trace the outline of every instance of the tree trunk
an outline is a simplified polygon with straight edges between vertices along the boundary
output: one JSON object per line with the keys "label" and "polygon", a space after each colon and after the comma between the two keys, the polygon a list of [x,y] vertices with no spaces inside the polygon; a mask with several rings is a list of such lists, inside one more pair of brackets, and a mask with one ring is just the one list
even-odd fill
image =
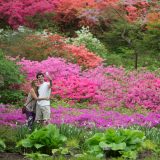
{"label": "tree trunk", "polygon": [[138,67],[138,53],[139,52],[135,51],[135,67],[136,71]]}

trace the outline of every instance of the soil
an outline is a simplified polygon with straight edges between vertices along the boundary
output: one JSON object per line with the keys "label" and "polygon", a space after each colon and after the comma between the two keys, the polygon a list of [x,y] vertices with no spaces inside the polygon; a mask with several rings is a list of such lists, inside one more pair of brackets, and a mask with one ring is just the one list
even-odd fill
{"label": "soil", "polygon": [[4,152],[0,153],[0,160],[26,160],[23,155],[22,155],[18,153],[9,153]]}

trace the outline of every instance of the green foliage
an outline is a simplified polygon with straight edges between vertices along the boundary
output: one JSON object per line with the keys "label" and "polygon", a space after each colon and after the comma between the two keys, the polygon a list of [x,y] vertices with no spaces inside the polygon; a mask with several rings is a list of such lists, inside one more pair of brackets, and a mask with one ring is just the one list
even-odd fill
{"label": "green foliage", "polygon": [[156,144],[160,145],[160,127],[156,126],[158,127],[152,127],[152,128],[140,126],[134,125],[136,126],[132,126],[128,128],[130,129],[134,129],[139,130],[145,133],[146,138],[150,140]]}
{"label": "green foliage", "polygon": [[50,153],[51,149],[55,149],[60,147],[67,139],[67,138],[59,133],[59,129],[54,125],[49,124],[49,125],[38,130],[37,129],[31,133],[31,134],[27,136],[27,138],[22,140],[17,143],[17,147],[21,147],[21,146],[25,148],[34,148],[38,150],[42,148],[43,150],[43,148]]}
{"label": "green foliage", "polygon": [[19,141],[26,138],[27,135],[31,133],[30,132],[27,126],[26,125],[22,125],[16,128],[15,138],[16,136],[16,141]]}
{"label": "green foliage", "polygon": [[0,152],[4,151],[6,148],[6,146],[3,140],[1,138],[0,141]]}
{"label": "green foliage", "polygon": [[46,154],[42,154],[38,152],[35,153],[25,154],[25,156],[27,159],[34,160],[46,160],[44,159],[50,156]]}
{"label": "green foliage", "polygon": [[82,27],[82,29],[78,31],[76,31],[77,37],[75,38],[70,38],[66,41],[68,42],[78,46],[83,45],[87,48],[89,49],[89,51],[93,52],[105,59],[108,53],[108,52],[104,45],[95,37],[93,35],[89,30],[89,27]]}
{"label": "green foliage", "polygon": [[98,130],[99,129],[94,128],[96,129],[92,128],[93,129],[88,131],[87,129],[83,128],[79,128],[75,126],[67,124],[61,124],[59,128],[60,129],[60,133],[66,136],[67,138],[72,139],[73,139],[73,138],[78,140],[82,142],[87,138],[88,138],[94,135]]}
{"label": "green foliage", "polygon": [[[149,69],[154,70],[160,67],[159,60],[160,52],[160,48],[159,39],[160,31],[155,29],[153,30],[146,30],[144,26],[141,22],[132,23],[128,23],[127,21],[120,19],[119,20],[113,21],[111,25],[108,26],[108,30],[103,32],[103,34],[96,35],[105,45],[108,49],[110,53],[107,58],[107,62],[109,62],[109,64],[113,64],[118,65],[116,66],[122,65],[128,68],[132,69],[137,67],[136,64],[139,67],[146,67]],[[138,60],[136,60],[136,55],[138,58]],[[118,58],[117,62],[116,58]],[[115,59],[115,63],[114,63],[114,59]]]}
{"label": "green foliage", "polygon": [[123,66],[123,64],[122,57],[120,55],[116,54],[108,54],[106,57],[107,60],[106,61],[105,65],[109,66],[108,65],[122,66]]}
{"label": "green foliage", "polygon": [[1,86],[0,87],[3,88],[8,88],[9,86],[9,85],[13,84],[17,83],[15,84],[20,84],[23,78],[23,76],[21,75],[18,67],[13,61],[7,60],[2,52],[2,50],[0,50],[0,74],[1,84],[0,82]]}
{"label": "green foliage", "polygon": [[61,155],[61,156],[54,157],[54,160],[104,160],[102,158],[98,158],[92,155],[82,154],[78,154],[73,157],[69,157],[69,158],[65,156]]}
{"label": "green foliage", "polygon": [[55,14],[53,13],[46,13],[45,15],[39,14],[34,15],[36,16],[26,17],[26,18],[29,24],[33,25],[34,23],[34,26],[33,27],[38,30],[42,30],[46,29],[50,32],[55,33],[59,32],[59,30],[58,26],[54,20],[54,18]]}
{"label": "green foliage", "polygon": [[148,24],[148,28],[144,36],[144,43],[143,43],[146,49],[147,54],[148,52],[152,54],[157,55],[157,59],[160,60],[160,37],[159,39],[160,35],[160,23],[154,23],[156,24],[152,23],[154,24]]}
{"label": "green foliage", "polygon": [[22,103],[21,105],[23,98],[24,100],[24,93],[22,91],[18,90],[8,90],[4,89],[6,90],[2,90],[0,94],[1,97],[0,102],[0,103],[9,104],[15,104],[20,103],[18,104],[22,106]]}
{"label": "green foliage", "polygon": [[68,102],[64,99],[59,99],[55,98],[51,100],[51,106],[55,108],[59,107],[57,106],[62,106],[67,108],[68,107],[69,108],[70,107],[69,103],[66,103]]}
{"label": "green foliage", "polygon": [[4,140],[5,142],[6,147],[5,151],[8,152],[15,152],[19,151],[16,147],[15,149],[16,141],[16,129],[14,128],[9,127],[11,126],[2,126],[1,124],[0,129],[0,139]]}
{"label": "green foliage", "polygon": [[122,155],[122,157],[136,159],[138,151],[143,147],[143,145],[145,137],[143,132],[137,130],[121,129],[114,129],[110,128],[103,133],[96,133],[93,137],[89,138],[86,142],[89,146],[89,153],[94,154],[98,157],[103,157],[105,153],[106,155],[106,157],[116,155],[114,156],[118,156]]}
{"label": "green foliage", "polygon": [[[16,63],[5,58],[5,57],[1,50],[0,51],[0,91],[1,89],[0,96],[0,103],[8,104],[8,103],[12,104],[16,104],[18,101],[18,103],[24,98],[23,93],[24,92],[14,89],[15,87],[16,89],[16,84],[18,89],[18,85],[21,84],[24,77],[23,76],[20,72],[19,68],[16,64]],[[12,90],[10,89],[11,87],[12,89]]]}

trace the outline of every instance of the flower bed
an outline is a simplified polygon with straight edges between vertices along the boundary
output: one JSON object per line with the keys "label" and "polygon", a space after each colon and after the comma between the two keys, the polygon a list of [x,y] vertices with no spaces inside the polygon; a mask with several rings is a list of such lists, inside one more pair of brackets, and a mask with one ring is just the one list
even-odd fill
{"label": "flower bed", "polygon": [[[159,124],[160,124],[160,114],[151,112],[146,115],[147,116],[140,114],[136,113],[131,115],[130,116],[113,111],[96,110],[92,109],[93,110],[87,109],[83,109],[67,108],[59,107],[57,108],[51,108],[51,123],[56,124],[63,124],[63,123],[67,124],[71,124],[75,125],[79,127],[90,127],[88,128],[96,127],[100,128],[119,127],[125,127],[135,125],[145,126],[149,127],[153,127]],[[0,124],[3,125],[8,125],[14,127],[17,125],[26,123],[25,122],[25,115],[21,115],[21,109],[14,109],[6,108],[2,107],[4,108],[0,108]]]}

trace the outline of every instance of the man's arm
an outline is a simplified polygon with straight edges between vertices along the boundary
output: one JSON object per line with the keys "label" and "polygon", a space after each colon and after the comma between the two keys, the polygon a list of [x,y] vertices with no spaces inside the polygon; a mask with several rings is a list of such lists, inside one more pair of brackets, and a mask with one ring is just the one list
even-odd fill
{"label": "man's arm", "polygon": [[52,77],[51,79],[50,75],[46,75],[49,80],[49,88],[53,87],[52,86]]}

